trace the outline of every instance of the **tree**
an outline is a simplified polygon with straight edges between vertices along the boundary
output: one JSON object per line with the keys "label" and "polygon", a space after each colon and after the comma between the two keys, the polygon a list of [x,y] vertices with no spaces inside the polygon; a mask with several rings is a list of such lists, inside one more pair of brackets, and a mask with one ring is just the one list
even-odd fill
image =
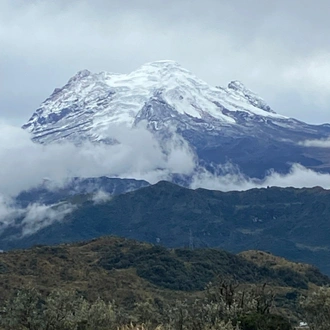
{"label": "tree", "polygon": [[40,293],[35,289],[27,289],[18,291],[11,299],[6,302],[4,306],[1,310],[1,317],[0,322],[1,326],[7,329],[23,330],[28,329],[33,330],[37,330],[42,328],[42,318],[43,302]]}

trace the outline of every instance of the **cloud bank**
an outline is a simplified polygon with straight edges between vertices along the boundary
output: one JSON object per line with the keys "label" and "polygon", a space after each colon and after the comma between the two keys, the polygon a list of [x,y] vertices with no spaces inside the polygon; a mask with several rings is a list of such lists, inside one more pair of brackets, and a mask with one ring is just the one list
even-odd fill
{"label": "cloud bank", "polygon": [[[317,173],[298,164],[293,164],[290,172],[284,175],[272,171],[262,180],[254,178],[248,178],[239,172],[238,168],[230,163],[218,166],[212,174],[197,163],[194,153],[182,138],[172,133],[173,137],[169,142],[161,146],[149,131],[142,126],[132,130],[121,126],[116,126],[109,129],[112,138],[118,141],[118,144],[112,145],[86,143],[80,146],[76,146],[70,143],[52,144],[45,146],[31,142],[29,134],[21,129],[1,122],[0,127],[0,232],[10,226],[17,226],[15,220],[21,219],[20,226],[22,235],[29,235],[57,221],[62,221],[66,215],[74,210],[74,206],[67,204],[49,205],[31,204],[25,209],[18,207],[14,203],[12,198],[20,192],[39,185],[47,178],[47,186],[55,188],[64,185],[71,177],[98,177],[103,176],[142,179],[154,184],[160,180],[168,180],[174,172],[191,178],[191,189],[202,188],[226,191],[233,190],[245,190],[257,187],[277,186],[310,187],[319,186],[330,189],[330,174]],[[95,204],[108,201],[111,196],[101,191],[91,198]],[[315,141],[304,142],[315,146]],[[328,141],[316,142],[327,145]]]}
{"label": "cloud bank", "polygon": [[247,178],[241,174],[237,173],[228,173],[222,176],[219,176],[202,169],[199,173],[194,176],[190,187],[194,189],[199,188],[203,188],[213,190],[229,191],[232,190],[246,190],[254,188],[264,188],[270,186],[304,188],[304,187],[309,188],[317,186],[322,187],[325,189],[330,189],[330,174],[324,173],[319,173],[304,167],[299,164],[293,164],[288,174],[282,174],[272,171],[262,180],[254,178]]}
{"label": "cloud bank", "polygon": [[[45,146],[32,142],[28,133],[19,128],[4,123],[0,123],[0,231],[10,226],[15,226],[15,219],[23,219],[20,223],[23,235],[29,235],[55,221],[60,221],[75,208],[70,205],[47,205],[32,204],[23,209],[14,204],[13,198],[20,192],[38,186],[47,178],[47,187],[55,189],[64,185],[71,177],[97,177],[104,176],[143,179],[151,183],[168,179],[172,173],[179,173],[187,176],[193,172],[195,165],[194,155],[184,140],[178,136],[173,135],[173,139],[161,147],[149,131],[142,126],[133,130],[123,126],[114,126],[109,128],[109,136],[120,143],[112,145],[85,143],[79,146],[68,143],[52,144]],[[101,191],[91,198],[96,204],[110,200],[108,195]]]}
{"label": "cloud bank", "polygon": [[[76,146],[70,143],[52,144],[45,146],[32,142],[28,133],[21,129],[4,123],[0,123],[0,194],[7,198],[15,196],[20,192],[36,186],[42,183],[44,179],[48,179],[55,187],[63,185],[71,177],[98,177],[103,176],[142,179],[153,184],[161,180],[169,179],[173,173],[192,177],[192,188],[200,187],[225,190],[240,190],[270,185],[303,187],[322,186],[330,189],[330,175],[317,173],[298,164],[294,164],[288,174],[284,175],[274,172],[270,172],[263,181],[252,178],[245,178],[233,164],[223,164],[213,174],[198,165],[194,153],[190,148],[185,140],[173,133],[173,138],[162,147],[148,130],[142,126],[132,130],[122,126],[114,126],[109,129],[112,138],[116,139],[119,143],[115,145],[96,144],[86,143],[80,146]],[[328,147],[330,143],[327,139],[320,141],[305,141],[303,145]]]}
{"label": "cloud bank", "polygon": [[95,204],[101,204],[111,200],[112,198],[111,194],[108,193],[102,190],[100,190],[92,196],[92,200],[94,203]]}
{"label": "cloud bank", "polygon": [[111,136],[115,138],[120,143],[115,145],[98,145],[86,143],[78,147],[70,143],[53,144],[45,146],[32,142],[28,133],[19,128],[1,123],[0,128],[0,158],[1,162],[0,175],[0,194],[14,196],[23,190],[28,189],[39,184],[46,178],[51,180],[54,185],[62,185],[68,177],[94,177],[105,176],[143,179],[153,183],[167,178],[170,173],[190,174],[193,170],[195,165],[194,156],[184,140],[177,137],[167,144],[164,151],[159,145],[150,132],[142,127],[132,130],[123,126],[110,127]]}

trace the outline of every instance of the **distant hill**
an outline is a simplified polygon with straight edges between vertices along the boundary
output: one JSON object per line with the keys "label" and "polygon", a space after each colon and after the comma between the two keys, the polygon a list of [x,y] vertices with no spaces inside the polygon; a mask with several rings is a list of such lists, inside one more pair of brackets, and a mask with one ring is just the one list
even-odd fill
{"label": "distant hill", "polygon": [[215,247],[237,252],[254,249],[268,251],[274,254],[296,261],[314,264],[326,273],[330,275],[329,242],[330,226],[330,192],[318,187],[309,189],[279,188],[274,187],[238,192],[227,192],[211,191],[203,189],[191,190],[166,182],[159,182],[158,184],[125,194],[117,196],[102,204],[97,204],[82,198],[78,207],[61,222],[56,222],[30,236],[19,237],[19,224],[3,232],[0,237],[0,249],[28,247],[37,244],[53,244],[90,239],[110,234],[159,244],[169,247]]}
{"label": "distant hill", "polygon": [[132,307],[136,302],[154,299],[169,302],[179,298],[193,299],[199,296],[209,282],[220,279],[238,284],[242,287],[267,283],[268,287],[277,293],[276,305],[288,314],[295,313],[295,302],[300,294],[309,289],[321,285],[330,285],[330,279],[313,267],[306,265],[297,269],[297,264],[288,261],[284,264],[278,264],[276,268],[268,264],[267,259],[276,257],[257,251],[252,252],[264,256],[255,261],[250,251],[238,256],[221,250],[211,249],[167,249],[163,247],[116,237],[104,237],[99,239],[71,244],[64,244],[56,246],[37,246],[31,249],[6,252],[0,255],[0,294],[3,299],[9,297],[15,290],[23,288],[35,288],[42,292],[46,293],[56,288],[69,289],[75,289],[89,299],[93,300],[99,296],[103,299],[110,301],[114,299],[128,308]]}

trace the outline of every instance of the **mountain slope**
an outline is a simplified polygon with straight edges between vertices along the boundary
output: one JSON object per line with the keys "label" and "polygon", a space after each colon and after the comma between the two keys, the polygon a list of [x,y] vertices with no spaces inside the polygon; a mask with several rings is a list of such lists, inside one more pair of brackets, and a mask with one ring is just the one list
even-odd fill
{"label": "mountain slope", "polygon": [[55,90],[51,96],[43,102],[23,128],[31,132],[34,140],[41,143],[48,143],[67,140],[80,144],[86,140],[95,142],[116,143],[116,138],[112,131],[112,125],[123,125],[131,129],[144,122],[160,143],[171,138],[171,133],[175,132],[181,135],[189,144],[201,163],[206,165],[219,164],[229,161],[239,165],[243,173],[250,176],[263,177],[266,171],[272,168],[280,172],[287,172],[292,162],[320,170],[330,171],[330,158],[328,153],[322,152],[317,148],[307,148],[298,143],[304,140],[326,138],[330,135],[330,125],[309,125],[294,119],[277,114],[262,98],[246,88],[242,83],[235,81],[229,83],[228,88],[212,87],[173,61],[158,61],[146,64],[130,74],[118,74],[103,72],[95,74],[86,70],[78,72],[64,87]]}
{"label": "mountain slope", "polygon": [[330,216],[330,192],[321,188],[304,189],[282,188],[255,189],[239,192],[223,192],[200,189],[194,190],[183,188],[167,182],[161,182],[155,185],[122,195],[117,196],[105,203],[96,205],[89,201],[77,204],[77,208],[62,221],[54,223],[29,236],[20,237],[20,227],[17,223],[0,234],[0,249],[25,247],[37,244],[53,244],[83,240],[110,234],[161,244],[170,247],[180,247],[193,245],[195,247],[218,247],[235,252],[253,249],[264,250],[297,261],[314,264],[330,275],[329,250],[330,252],[329,236],[330,228],[328,220]]}

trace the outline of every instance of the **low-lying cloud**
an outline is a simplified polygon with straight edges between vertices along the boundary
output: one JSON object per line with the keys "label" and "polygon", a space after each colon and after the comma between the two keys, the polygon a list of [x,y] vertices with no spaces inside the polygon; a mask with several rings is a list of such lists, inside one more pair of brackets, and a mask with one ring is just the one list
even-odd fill
{"label": "low-lying cloud", "polygon": [[[230,163],[218,166],[212,173],[199,165],[195,155],[185,140],[172,132],[172,139],[161,146],[150,132],[142,126],[132,130],[128,128],[115,126],[110,129],[111,137],[116,139],[120,144],[112,145],[86,143],[80,146],[76,146],[71,143],[52,144],[45,146],[32,142],[28,133],[19,128],[1,123],[0,128],[0,234],[6,228],[17,225],[16,220],[20,218],[19,225],[22,235],[29,235],[57,221],[61,221],[76,208],[70,204],[42,205],[36,201],[25,208],[19,207],[15,204],[13,197],[23,190],[37,186],[47,179],[47,188],[63,186],[71,177],[98,177],[102,176],[143,179],[151,183],[169,179],[173,173],[180,174],[191,178],[191,189],[202,188],[225,191],[234,190],[245,190],[257,187],[278,186],[309,187],[320,186],[330,189],[330,174],[319,173],[298,164],[293,164],[291,170],[285,175],[272,171],[262,180],[254,178],[249,178],[242,174],[236,166]],[[91,198],[94,203],[104,203],[112,197],[101,190]],[[314,141],[304,141],[304,146],[330,146],[330,140]]]}
{"label": "low-lying cloud", "polygon": [[106,202],[112,199],[112,195],[108,193],[103,190],[100,190],[92,196],[92,200],[94,203],[95,204],[101,204]]}
{"label": "low-lying cloud", "polygon": [[97,145],[87,142],[80,146],[76,146],[71,143],[52,144],[45,146],[32,142],[28,133],[19,128],[4,124],[0,124],[0,158],[1,162],[0,175],[0,194],[15,196],[21,191],[38,185],[45,179],[49,179],[55,185],[62,185],[69,177],[96,177],[103,176],[133,178],[143,179],[153,183],[166,178],[172,173],[190,174],[195,167],[194,155],[185,142],[179,137],[175,137],[165,146],[165,150],[160,146],[149,131],[142,127],[137,128],[132,130],[123,126],[110,128],[111,136],[117,140],[120,144],[112,145],[101,144]]}
{"label": "low-lying cloud", "polygon": [[271,186],[286,187],[305,188],[303,187],[309,188],[317,186],[323,187],[325,189],[330,189],[330,174],[326,173],[320,173],[307,168],[299,164],[293,164],[288,174],[281,174],[271,170],[268,175],[262,180],[255,178],[246,178],[243,174],[235,172],[229,172],[222,176],[211,173],[203,169],[197,174],[193,176],[193,180],[190,187],[194,189],[198,188],[202,188],[214,190],[228,191],[233,190],[246,190],[254,188],[261,188]]}
{"label": "low-lying cloud", "polygon": [[308,147],[328,148],[330,148],[330,138],[326,139],[322,139],[306,140],[302,142],[300,142],[300,146],[301,145]]}
{"label": "low-lying cloud", "polygon": [[32,204],[27,207],[25,214],[20,226],[22,230],[21,235],[24,236],[33,234],[41,229],[46,227],[57,221],[62,221],[66,215],[72,212],[76,208],[72,205],[67,203],[62,203],[55,205],[44,205]]}
{"label": "low-lying cloud", "polygon": [[[97,177],[104,176],[143,179],[151,183],[168,179],[173,172],[189,176],[193,171],[195,166],[194,154],[189,148],[186,141],[172,132],[173,138],[164,145],[160,146],[158,142],[148,130],[142,126],[135,129],[130,129],[123,126],[114,126],[109,129],[109,136],[120,143],[113,145],[99,144],[97,145],[87,142],[79,146],[67,142],[63,143],[52,144],[45,146],[32,142],[28,133],[19,128],[4,123],[0,123],[0,231],[10,226],[15,226],[15,219],[23,219],[20,223],[23,235],[29,235],[51,224],[55,221],[60,221],[75,208],[65,205],[50,205],[31,204],[25,210],[15,204],[13,198],[21,192],[37,186],[46,181],[48,189],[62,187],[72,177]],[[101,203],[109,200],[110,196],[101,191],[91,198],[96,203]]]}
{"label": "low-lying cloud", "polygon": [[64,202],[51,205],[44,205],[36,203],[33,203],[24,208],[15,205],[14,201],[0,195],[0,234],[10,227],[17,227],[19,234],[15,233],[15,237],[20,237],[30,235],[58,221],[62,221],[66,215],[72,212],[75,208],[75,206],[69,203]]}
{"label": "low-lying cloud", "polygon": [[0,194],[0,234],[9,226],[13,224],[14,220],[19,217],[23,214],[23,210],[19,208],[16,207],[11,199],[7,197]]}
{"label": "low-lying cloud", "polygon": [[[142,179],[152,183],[168,179],[175,173],[192,177],[192,188],[200,187],[213,189],[230,190],[234,189],[241,190],[270,185],[304,187],[321,186],[325,188],[330,188],[330,175],[317,173],[298,164],[293,165],[290,172],[285,175],[274,172],[270,172],[263,181],[253,178],[248,178],[239,172],[238,168],[231,164],[224,164],[212,173],[198,166],[195,155],[185,140],[172,132],[173,138],[161,147],[150,131],[142,126],[132,130],[121,126],[115,126],[108,130],[120,144],[112,145],[86,143],[80,146],[76,146],[71,143],[51,144],[46,146],[31,142],[29,134],[20,128],[0,123],[0,194],[7,197],[14,196],[20,192],[40,184],[46,179],[54,186],[61,186],[71,177],[98,177],[103,176]],[[330,147],[330,140],[313,140],[301,142],[306,146]],[[8,212],[3,208],[2,212]]]}

